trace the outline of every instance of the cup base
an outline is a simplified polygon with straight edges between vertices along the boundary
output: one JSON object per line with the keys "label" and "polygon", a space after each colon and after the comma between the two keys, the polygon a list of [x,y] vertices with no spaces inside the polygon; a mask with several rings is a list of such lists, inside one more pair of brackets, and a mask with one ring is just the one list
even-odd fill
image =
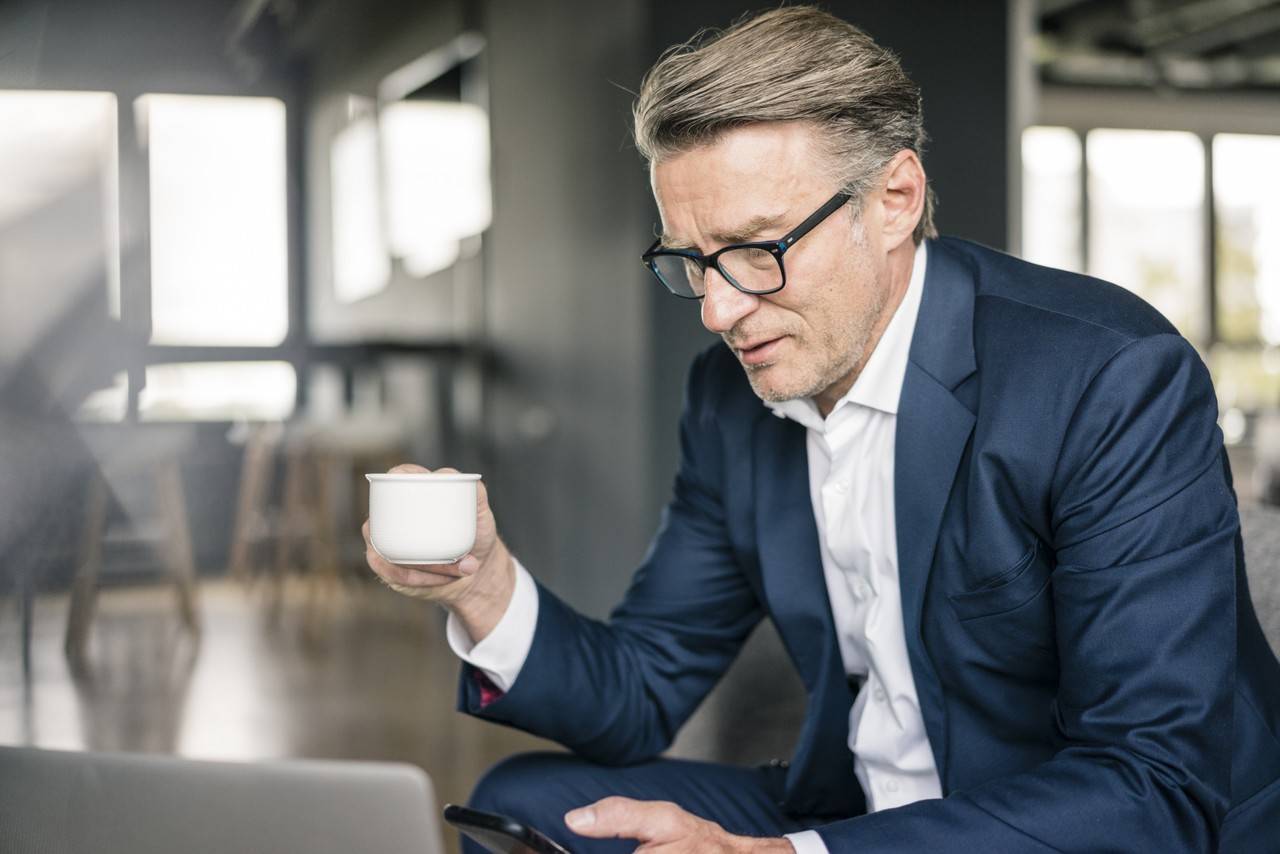
{"label": "cup base", "polygon": [[467,554],[464,553],[450,559],[405,560],[400,560],[389,557],[381,552],[375,543],[371,543],[375,552],[382,558],[388,562],[400,565],[415,566],[438,565],[447,565],[455,563]]}

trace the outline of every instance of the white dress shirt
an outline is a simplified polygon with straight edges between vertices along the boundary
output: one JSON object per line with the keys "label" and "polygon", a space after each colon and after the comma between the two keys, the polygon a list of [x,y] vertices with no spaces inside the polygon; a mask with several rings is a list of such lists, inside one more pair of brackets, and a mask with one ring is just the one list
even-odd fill
{"label": "white dress shirt", "polygon": [[[898,406],[923,289],[927,255],[924,242],[916,249],[908,290],[859,377],[824,420],[810,398],[771,404],[774,414],[805,425],[811,499],[819,536],[820,553],[845,673],[866,679],[850,712],[849,745],[854,757],[854,769],[871,812],[941,796],[941,787],[921,713],[907,652],[899,581],[894,489],[895,435]],[[816,831],[788,835],[798,854],[827,851]]]}
{"label": "white dress shirt", "polygon": [[[894,456],[897,409],[922,294],[927,255],[923,242],[916,251],[907,292],[859,377],[824,420],[810,398],[769,405],[777,417],[790,418],[806,427],[811,500],[820,541],[820,552],[840,651],[846,673],[866,680],[850,712],[849,735],[855,774],[863,789],[869,812],[941,796],[941,788],[920,709],[907,653],[899,581],[894,496]],[[476,645],[451,615],[446,627],[449,644],[459,657],[483,671],[504,692],[514,683],[531,646],[538,613],[537,589],[527,571],[517,561],[515,594],[497,628]],[[828,850],[815,830],[787,835],[798,854],[814,854]]]}

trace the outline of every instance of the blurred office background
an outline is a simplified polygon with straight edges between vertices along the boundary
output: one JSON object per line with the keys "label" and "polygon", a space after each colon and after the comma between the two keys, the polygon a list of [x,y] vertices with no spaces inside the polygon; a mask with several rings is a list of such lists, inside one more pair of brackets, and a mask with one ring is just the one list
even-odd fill
{"label": "blurred office background", "polygon": [[[683,374],[693,353],[710,343],[694,306],[667,297],[638,263],[656,222],[645,171],[628,139],[630,95],[660,51],[704,26],[725,26],[750,7],[724,0],[547,0],[166,0],[7,0],[0,20],[0,743],[243,759],[302,756],[402,759],[425,767],[447,800],[461,800],[488,763],[537,742],[452,713],[456,666],[443,640],[443,615],[374,584],[363,561],[364,475],[403,460],[483,472],[504,538],[532,572],[580,609],[602,617],[623,592],[671,487]],[[986,0],[982,2],[844,0],[823,4],[895,49],[924,92],[930,144],[924,162],[939,195],[941,231],[1124,284],[1154,304],[1198,347],[1213,372],[1238,492],[1260,544],[1280,528],[1266,505],[1280,505],[1280,2],[1266,0]],[[678,754],[753,762],[787,755],[804,698],[767,626],[677,743]],[[732,702],[764,671],[781,702],[772,707]],[[1280,563],[1254,567],[1255,597],[1275,597]]]}

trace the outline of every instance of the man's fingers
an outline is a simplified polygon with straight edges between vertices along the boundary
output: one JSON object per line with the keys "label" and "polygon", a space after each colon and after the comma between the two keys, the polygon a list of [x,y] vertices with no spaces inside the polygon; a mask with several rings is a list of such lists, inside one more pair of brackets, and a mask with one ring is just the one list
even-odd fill
{"label": "man's fingers", "polygon": [[376,574],[388,583],[407,588],[439,586],[456,580],[457,576],[431,572],[388,562],[371,548],[366,551],[367,561]]}
{"label": "man's fingers", "polygon": [[571,811],[564,816],[567,826],[577,834],[595,838],[619,837],[633,839],[643,842],[661,842],[683,838],[691,832],[691,826],[699,820],[672,803],[655,801],[641,801],[620,797],[609,797],[588,806]]}
{"label": "man's fingers", "polygon": [[371,569],[385,580],[406,587],[435,586],[453,581],[472,573],[478,564],[474,557],[470,554],[456,562],[447,564],[427,564],[419,566],[412,566],[394,563],[386,560],[373,547],[368,535],[368,524],[366,521],[364,529],[366,544],[366,559]]}
{"label": "man's fingers", "polygon": [[390,469],[388,473],[396,474],[403,473],[430,473],[430,470],[417,464],[407,463],[394,466]]}

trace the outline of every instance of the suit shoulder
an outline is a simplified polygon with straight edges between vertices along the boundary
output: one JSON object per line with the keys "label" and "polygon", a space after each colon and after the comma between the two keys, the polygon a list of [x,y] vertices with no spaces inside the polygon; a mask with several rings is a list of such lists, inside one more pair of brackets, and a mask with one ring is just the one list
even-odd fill
{"label": "suit shoulder", "polygon": [[1019,328],[1037,336],[1068,336],[1090,340],[1101,347],[1109,342],[1117,348],[1139,339],[1157,335],[1178,334],[1176,328],[1152,306],[1130,291],[1118,285],[1085,275],[1035,264],[978,244],[944,237],[944,248],[960,255],[972,269],[976,285],[975,313],[998,323],[1003,334]]}

